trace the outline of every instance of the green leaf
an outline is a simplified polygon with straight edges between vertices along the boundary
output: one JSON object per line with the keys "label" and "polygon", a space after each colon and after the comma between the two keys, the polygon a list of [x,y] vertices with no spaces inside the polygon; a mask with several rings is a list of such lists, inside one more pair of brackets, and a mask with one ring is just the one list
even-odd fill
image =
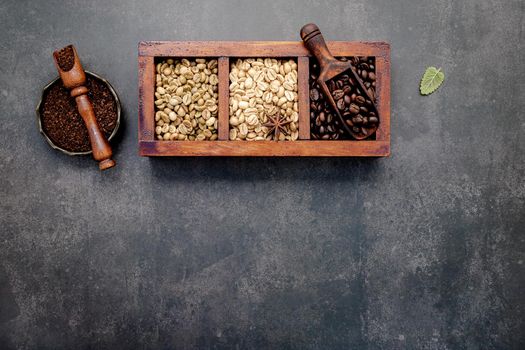
{"label": "green leaf", "polygon": [[445,78],[444,74],[441,70],[441,68],[438,69],[434,67],[428,67],[425,72],[421,81],[420,86],[420,93],[423,95],[428,95],[432,93],[437,89],[438,89],[443,82]]}

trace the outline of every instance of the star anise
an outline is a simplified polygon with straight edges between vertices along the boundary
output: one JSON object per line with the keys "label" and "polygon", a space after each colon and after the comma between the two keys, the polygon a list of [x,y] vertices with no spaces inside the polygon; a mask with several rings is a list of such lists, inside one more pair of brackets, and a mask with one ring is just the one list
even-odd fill
{"label": "star anise", "polygon": [[284,127],[292,122],[290,121],[286,121],[278,111],[277,113],[272,116],[268,116],[268,122],[264,124],[263,125],[269,128],[268,135],[272,133],[274,133],[274,135],[273,139],[278,142],[280,133],[286,134],[289,131]]}

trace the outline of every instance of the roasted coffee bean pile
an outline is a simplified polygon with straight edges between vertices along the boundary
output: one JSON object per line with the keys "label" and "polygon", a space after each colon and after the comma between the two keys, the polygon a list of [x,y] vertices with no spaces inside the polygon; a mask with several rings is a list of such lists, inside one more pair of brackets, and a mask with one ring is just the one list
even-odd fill
{"label": "roasted coffee bean pile", "polygon": [[[340,111],[347,123],[354,132],[359,134],[366,132],[366,128],[372,128],[376,126],[379,121],[377,117],[370,107],[372,103],[357,87],[357,83],[347,75],[343,73],[328,82],[328,87],[334,97]],[[353,137],[346,132],[335,112],[329,104],[322,93],[317,81],[319,70],[317,62],[313,58],[310,62],[310,107],[311,135],[312,139],[332,140],[343,139],[353,139]],[[339,58],[344,61],[350,60],[357,73],[361,78],[365,86],[368,90],[369,95],[373,97],[375,102],[375,57],[351,57],[349,58]]]}

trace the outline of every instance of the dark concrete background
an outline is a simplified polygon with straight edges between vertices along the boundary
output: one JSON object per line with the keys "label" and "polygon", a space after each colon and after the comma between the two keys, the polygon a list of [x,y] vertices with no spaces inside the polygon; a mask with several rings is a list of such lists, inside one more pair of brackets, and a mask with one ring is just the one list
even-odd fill
{"label": "dark concrete background", "polygon": [[[525,349],[525,137],[524,1],[520,0],[430,1],[343,0],[339,1],[2,1],[0,5],[0,232],[0,349]],[[137,43],[141,40],[299,40],[299,28],[309,21],[316,22],[331,40],[386,40],[392,44],[392,157],[383,159],[150,159],[137,156]],[[34,110],[42,87],[56,75],[51,56],[52,50],[74,42],[87,68],[108,78],[119,92],[124,108],[124,124],[115,148],[118,167],[101,174],[90,157],[72,158],[51,150],[36,130]],[[426,66],[443,66],[447,79],[442,89],[427,98],[418,95],[418,82]]]}

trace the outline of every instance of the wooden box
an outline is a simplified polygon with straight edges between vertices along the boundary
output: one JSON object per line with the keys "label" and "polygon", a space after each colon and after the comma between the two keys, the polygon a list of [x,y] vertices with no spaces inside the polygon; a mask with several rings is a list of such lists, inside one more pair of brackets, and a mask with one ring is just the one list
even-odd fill
{"label": "wooden box", "polygon": [[[309,60],[313,59],[302,42],[266,42],[244,41],[234,42],[206,41],[198,42],[194,41],[180,42],[140,42],[138,46],[139,115],[138,137],[139,143],[139,152],[141,156],[317,156],[327,157],[340,156],[382,157],[390,155],[390,45],[383,42],[326,42],[334,56],[374,56],[376,60],[376,92],[377,106],[380,116],[380,124],[374,140],[355,141],[351,140],[310,140]],[[229,141],[229,80],[230,60],[238,57],[271,58],[286,57],[296,59],[298,66],[299,136],[298,141]],[[155,138],[154,102],[155,82],[155,61],[156,57],[190,58],[209,57],[218,58],[219,96],[218,129],[218,141],[162,141]]]}

